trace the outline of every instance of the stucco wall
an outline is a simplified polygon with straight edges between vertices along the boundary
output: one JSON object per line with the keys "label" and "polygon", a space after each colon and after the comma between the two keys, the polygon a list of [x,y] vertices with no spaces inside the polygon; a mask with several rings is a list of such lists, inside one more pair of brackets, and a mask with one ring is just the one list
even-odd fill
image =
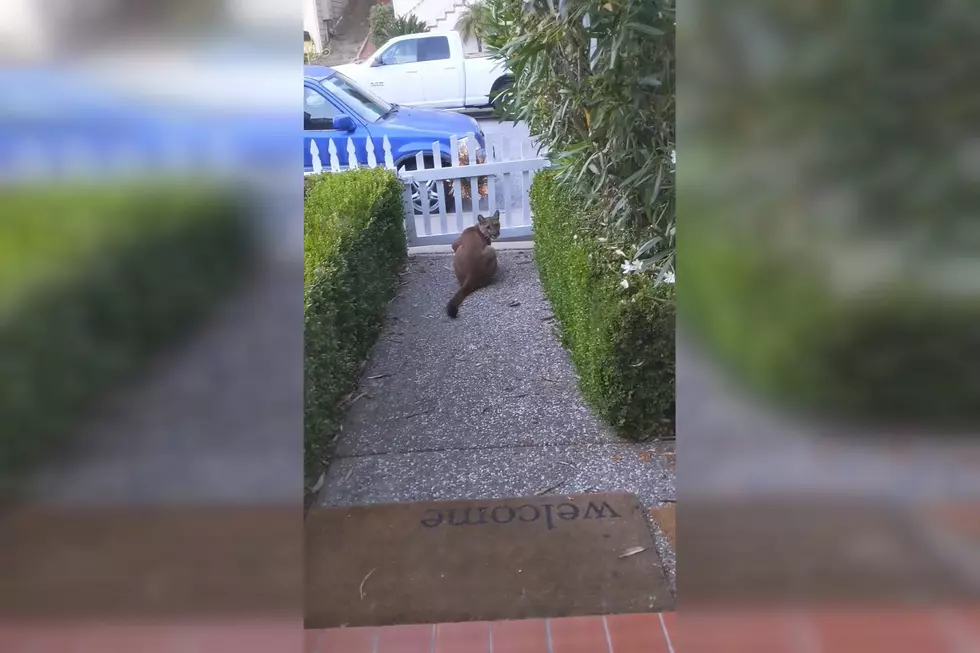
{"label": "stucco wall", "polygon": [[318,7],[317,0],[304,0],[303,5],[303,29],[311,35],[316,52],[322,52],[322,42]]}

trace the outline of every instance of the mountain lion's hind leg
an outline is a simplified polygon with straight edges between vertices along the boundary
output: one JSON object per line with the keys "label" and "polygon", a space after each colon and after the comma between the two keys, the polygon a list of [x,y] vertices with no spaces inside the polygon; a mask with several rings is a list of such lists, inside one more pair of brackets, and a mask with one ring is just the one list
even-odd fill
{"label": "mountain lion's hind leg", "polygon": [[491,247],[487,247],[483,252],[487,274],[487,284],[492,282],[497,270],[497,255],[495,249]]}

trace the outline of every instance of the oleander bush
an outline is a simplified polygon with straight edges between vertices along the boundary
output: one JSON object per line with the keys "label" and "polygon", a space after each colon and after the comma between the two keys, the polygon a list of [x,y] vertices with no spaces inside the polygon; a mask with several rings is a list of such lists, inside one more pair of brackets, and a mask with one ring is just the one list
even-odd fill
{"label": "oleander bush", "polygon": [[647,0],[640,2],[609,2],[605,0],[534,0],[513,6],[513,0],[488,0],[489,8],[479,14],[485,17],[496,6],[508,19],[494,21],[499,32],[494,36],[503,44],[494,54],[514,73],[513,87],[502,95],[504,112],[526,123],[530,132],[547,150],[567,187],[579,191],[589,210],[589,228],[606,230],[608,238],[617,240],[638,269],[662,280],[673,272],[676,228],[675,173],[675,0]]}

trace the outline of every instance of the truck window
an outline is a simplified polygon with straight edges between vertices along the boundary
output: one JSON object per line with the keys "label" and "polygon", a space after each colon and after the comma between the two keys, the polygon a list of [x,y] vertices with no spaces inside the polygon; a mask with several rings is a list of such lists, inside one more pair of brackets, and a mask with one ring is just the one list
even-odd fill
{"label": "truck window", "polygon": [[427,61],[431,61],[446,60],[450,58],[450,51],[447,36],[437,36],[418,39],[418,61],[422,62]]}
{"label": "truck window", "polygon": [[418,59],[417,55],[418,51],[418,39],[410,39],[395,43],[384,51],[379,57],[383,65],[391,65],[417,63]]}

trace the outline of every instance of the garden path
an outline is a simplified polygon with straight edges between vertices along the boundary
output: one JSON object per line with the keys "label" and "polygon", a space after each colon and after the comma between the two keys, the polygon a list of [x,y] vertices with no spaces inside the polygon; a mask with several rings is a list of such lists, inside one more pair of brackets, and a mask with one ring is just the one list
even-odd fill
{"label": "garden path", "polygon": [[593,415],[579,394],[574,368],[555,334],[555,323],[539,282],[532,250],[501,250],[497,282],[468,297],[454,322],[445,315],[444,306],[456,287],[449,254],[411,254],[380,338],[364,368],[332,460],[317,498],[318,506],[344,506],[403,501],[493,498],[597,492],[632,492],[649,508],[675,501],[675,478],[672,443],[628,443],[615,435]]}

